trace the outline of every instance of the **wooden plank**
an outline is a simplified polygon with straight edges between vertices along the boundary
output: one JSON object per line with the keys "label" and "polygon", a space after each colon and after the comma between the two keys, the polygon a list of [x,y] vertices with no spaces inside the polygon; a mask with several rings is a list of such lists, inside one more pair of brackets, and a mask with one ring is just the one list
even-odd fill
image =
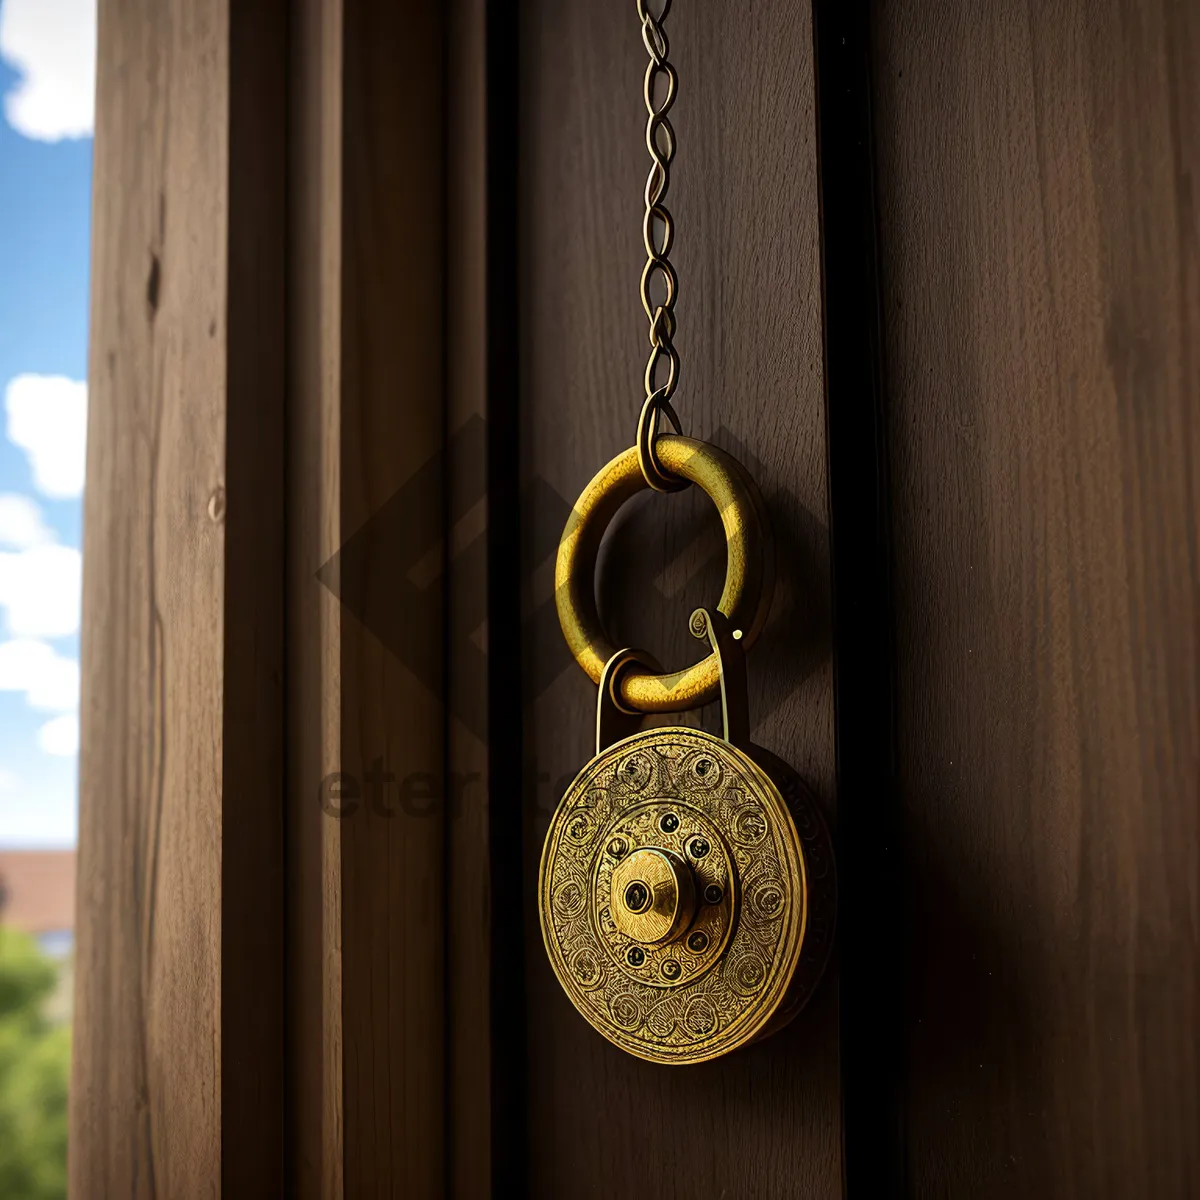
{"label": "wooden plank", "polygon": [[[520,1120],[519,1086],[507,1069],[506,1041],[494,1045],[494,931],[497,919],[492,863],[491,746],[506,717],[496,721],[489,698],[489,678],[519,632],[495,609],[492,581],[492,526],[517,523],[503,516],[508,505],[496,503],[496,484],[489,455],[489,429],[495,415],[489,337],[498,319],[488,287],[494,241],[512,233],[498,228],[489,182],[498,151],[490,141],[497,118],[495,87],[489,68],[489,24],[502,19],[485,0],[460,0],[451,7],[447,87],[448,154],[447,177],[448,226],[455,234],[447,242],[447,276],[456,283],[447,296],[447,537],[442,565],[448,597],[447,622],[446,894],[447,1078],[447,1194],[456,1197],[487,1197],[499,1193],[497,1176],[507,1156],[505,1130],[510,1114]],[[504,1105],[493,1105],[496,1084],[509,1089]],[[519,700],[519,674],[512,683],[512,701]],[[507,473],[515,481],[517,464],[512,460]],[[516,823],[496,813],[506,827]]]}
{"label": "wooden plank", "polygon": [[[282,1052],[278,1032],[282,964],[280,778],[282,333],[281,164],[279,137],[281,8],[266,2],[231,7],[217,0],[201,4],[101,4],[94,184],[91,349],[85,560],[76,995],[69,1165],[72,1193],[186,1197],[280,1188]],[[253,1107],[254,1131],[233,1127]]]}
{"label": "wooden plank", "polygon": [[[444,1180],[444,973],[443,807],[406,789],[440,776],[444,760],[444,711],[440,700],[369,624],[344,619],[340,633],[341,770],[360,782],[365,800],[341,825],[341,947],[345,1189],[347,1194],[439,1194]],[[341,533],[344,540],[363,530],[416,474],[428,468],[442,448],[444,423],[443,258],[444,205],[443,12],[432,0],[400,4],[366,1],[344,7],[343,52],[341,347],[340,363]],[[364,600],[373,617],[391,609],[396,529],[374,524],[363,563]],[[441,492],[416,495],[401,528],[422,552],[436,548],[443,533]],[[430,646],[441,646],[444,601],[402,616]],[[389,804],[370,803],[370,777],[379,765],[397,777]]]}
{"label": "wooden plank", "polygon": [[289,919],[289,1048],[296,1090],[289,1100],[289,1173],[296,1195],[441,1194],[445,1177],[445,809],[439,792],[446,755],[443,692],[444,582],[426,569],[441,553],[444,501],[445,347],[444,12],[434,3],[347,0],[339,5],[301,5],[293,31],[292,259],[293,263],[290,425],[291,571],[289,575],[291,759],[289,816],[293,829]]}
{"label": "wooden plank", "polygon": [[[648,336],[640,302],[642,194],[647,168],[641,86],[646,60],[632,6],[531,3],[522,25],[522,348],[526,566],[534,616],[527,643],[526,957],[528,965],[529,1195],[556,1196],[582,1188],[606,1195],[831,1196],[841,1189],[836,979],[828,978],[807,1013],[770,1041],[709,1065],[672,1070],[635,1060],[609,1045],[576,1014],[552,975],[539,935],[533,883],[549,815],[566,782],[591,753],[596,689],[567,658],[554,616],[551,565],[563,521],[581,487],[609,457],[633,443]],[[681,82],[672,120],[680,143],[670,189],[681,290],[677,311],[683,370],[678,407],[687,432],[721,442],[741,455],[763,486],[775,528],[781,575],[774,616],[749,662],[756,739],[793,763],[832,808],[834,769],[812,26],[808,7],[775,3],[754,13],[724,2],[674,7],[667,26]],[[641,495],[622,517],[599,581],[599,601],[620,644],[640,645],[679,665],[695,656],[685,627],[692,608],[719,595],[724,556],[718,521],[704,497],[691,490],[673,496]]]}
{"label": "wooden plank", "polygon": [[312,0],[295,6],[290,25],[289,197],[287,531],[288,842],[286,1023],[288,1079],[286,1121],[287,1193],[303,1200],[338,1200],[343,1195],[344,1099],[342,1083],[341,822],[331,816],[341,805],[324,797],[324,781],[341,773],[341,711],[340,671],[342,608],[334,592],[318,583],[318,573],[341,546],[341,503],[342,193],[342,3]]}
{"label": "wooden plank", "polygon": [[910,1195],[1188,1198],[1200,1193],[1200,1071],[1194,1034],[1200,1022],[1200,960],[1194,935],[1199,867],[1200,571],[1196,541],[1200,452],[1200,264],[1195,180],[1200,169],[1200,17],[1194,6],[1139,0],[972,7],[919,0],[875,8],[876,85],[894,491],[899,763],[905,822],[911,946],[905,1122]]}

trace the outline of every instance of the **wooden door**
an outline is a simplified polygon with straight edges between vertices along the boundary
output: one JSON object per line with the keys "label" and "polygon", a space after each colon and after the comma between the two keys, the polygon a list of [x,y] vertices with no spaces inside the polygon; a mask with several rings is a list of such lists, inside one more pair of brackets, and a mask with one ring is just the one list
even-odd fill
{"label": "wooden door", "polygon": [[[85,610],[77,1019],[71,1141],[73,1195],[505,1196],[878,1197],[1189,1197],[1200,1191],[1197,904],[1200,287],[1196,195],[1200,19],[1168,0],[995,4],[676,1],[667,24],[680,79],[672,185],[683,428],[733,451],[757,476],[775,531],[780,576],[771,620],[749,660],[754,738],[798,768],[836,830],[840,899],[837,955],[808,1009],[771,1040],[697,1067],[662,1068],[621,1053],[581,1020],[553,978],[537,925],[536,868],[553,805],[592,747],[595,689],[566,652],[553,606],[553,553],[575,497],[600,465],[634,440],[647,340],[640,300],[645,55],[632,3],[354,0],[123,5],[101,4]],[[687,615],[719,592],[724,553],[716,515],[696,489],[631,501],[601,555],[596,593],[613,637],[680,664],[691,655]]]}
{"label": "wooden door", "polygon": [[1186,1197],[1200,1189],[1198,1028],[1200,968],[1196,939],[1200,723],[1196,468],[1200,460],[1200,268],[1195,177],[1200,155],[1200,22],[1194,6],[1120,0],[1109,3],[990,4],[985,11],[924,2],[880,6],[873,25],[879,227],[887,374],[895,638],[897,807],[908,901],[902,1099],[907,1187],[916,1196]]}

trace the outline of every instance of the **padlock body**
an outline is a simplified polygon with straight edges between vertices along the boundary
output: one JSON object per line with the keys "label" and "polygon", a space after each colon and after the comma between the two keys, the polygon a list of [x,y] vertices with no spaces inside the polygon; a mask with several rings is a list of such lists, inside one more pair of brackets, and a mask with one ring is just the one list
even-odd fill
{"label": "padlock body", "polygon": [[698,728],[668,727],[641,731],[603,750],[583,768],[567,790],[551,822],[540,867],[539,896],[543,938],[556,975],[576,1008],[597,1030],[622,1049],[654,1062],[681,1064],[712,1059],[777,1029],[800,1010],[821,974],[832,943],[834,902],[833,858],[826,826],[812,797],[785,763],[752,746],[747,752]]}

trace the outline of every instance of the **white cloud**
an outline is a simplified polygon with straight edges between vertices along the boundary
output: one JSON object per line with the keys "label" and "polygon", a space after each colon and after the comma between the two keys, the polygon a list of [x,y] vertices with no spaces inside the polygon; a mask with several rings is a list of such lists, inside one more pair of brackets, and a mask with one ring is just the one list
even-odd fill
{"label": "white cloud", "polygon": [[30,463],[37,489],[51,498],[78,498],[83,493],[86,450],[87,384],[61,376],[23,374],[13,378],[6,387],[7,438],[24,451]]}
{"label": "white cloud", "polygon": [[38,744],[45,753],[62,757],[74,757],[78,754],[79,742],[79,719],[77,714],[65,714],[49,721],[38,730]]}
{"label": "white cloud", "polygon": [[35,710],[62,712],[75,711],[79,702],[80,670],[78,661],[59,654],[48,643],[31,639],[14,639],[0,643],[0,691],[20,692],[25,694],[26,703]]}
{"label": "white cloud", "polygon": [[79,631],[81,614],[82,562],[80,551],[59,545],[43,545],[14,553],[0,552],[0,609],[4,610],[7,633],[18,638],[53,638],[71,635]]}
{"label": "white cloud", "polygon": [[93,131],[96,51],[96,0],[5,0],[0,8],[0,54],[21,76],[4,97],[4,111],[8,122],[17,132],[32,139],[48,141],[89,136]]}
{"label": "white cloud", "polygon": [[25,549],[55,541],[55,535],[44,521],[40,507],[28,497],[12,493],[0,494],[0,545],[18,549]]}

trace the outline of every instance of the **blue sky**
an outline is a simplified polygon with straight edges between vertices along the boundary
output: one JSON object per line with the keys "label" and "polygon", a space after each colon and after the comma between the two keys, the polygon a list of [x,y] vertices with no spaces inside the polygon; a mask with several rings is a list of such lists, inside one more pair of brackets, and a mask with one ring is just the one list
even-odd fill
{"label": "blue sky", "polygon": [[0,0],[0,637],[0,846],[66,846],[75,844],[78,719],[79,591],[87,348],[89,238],[95,26],[94,0]]}

